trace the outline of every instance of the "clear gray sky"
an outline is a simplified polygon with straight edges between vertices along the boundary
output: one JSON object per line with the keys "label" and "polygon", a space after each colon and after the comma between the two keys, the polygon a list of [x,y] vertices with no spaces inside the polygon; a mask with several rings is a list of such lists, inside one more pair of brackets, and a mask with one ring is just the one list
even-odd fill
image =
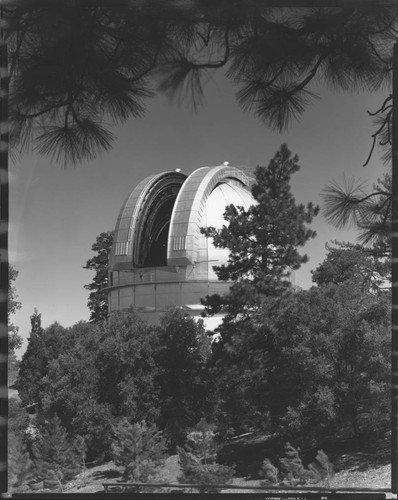
{"label": "clear gray sky", "polygon": [[[122,203],[131,190],[146,176],[177,168],[188,174],[198,167],[218,165],[227,160],[231,165],[252,168],[259,164],[266,165],[282,142],[286,142],[291,150],[300,156],[301,171],[292,179],[293,191],[298,201],[321,203],[320,191],[331,179],[342,180],[343,173],[368,181],[369,186],[386,171],[376,154],[369,167],[362,167],[371,145],[372,122],[365,111],[378,109],[384,94],[338,94],[322,92],[322,99],[313,102],[300,121],[293,123],[288,132],[279,134],[260,124],[254,116],[243,113],[235,102],[234,89],[222,76],[218,76],[206,86],[206,106],[196,115],[188,108],[171,105],[164,97],[158,97],[149,101],[145,117],[139,120],[131,120],[114,130],[117,137],[113,149],[97,160],[66,169],[42,157],[27,155],[11,164],[10,187],[10,261],[19,271],[16,287],[23,308],[12,318],[25,340],[21,353],[25,348],[30,329],[30,316],[36,307],[41,314],[43,327],[57,321],[65,327],[89,318],[87,304],[88,292],[82,287],[91,281],[93,274],[82,267],[92,255],[91,246],[100,232],[113,229]],[[319,215],[313,226],[319,236],[304,248],[311,260],[296,273],[296,282],[305,288],[311,286],[311,271],[325,258],[325,243],[335,239],[340,241],[355,240],[354,231],[336,231]]]}

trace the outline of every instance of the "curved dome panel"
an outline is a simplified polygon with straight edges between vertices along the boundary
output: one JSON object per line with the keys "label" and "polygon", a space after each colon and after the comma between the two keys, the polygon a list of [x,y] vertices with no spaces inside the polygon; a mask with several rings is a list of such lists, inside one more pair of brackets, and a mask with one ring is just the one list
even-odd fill
{"label": "curved dome panel", "polygon": [[114,241],[111,254],[111,269],[115,270],[130,269],[134,267],[155,266],[167,265],[167,251],[166,247],[172,210],[179,191],[187,176],[181,173],[173,171],[155,175],[146,178],[131,192],[122,207],[116,225]]}
{"label": "curved dome panel", "polygon": [[[193,265],[205,257],[200,250],[200,242],[203,237],[200,232],[200,228],[211,224],[206,224],[204,218],[207,212],[206,205],[211,194],[217,187],[225,185],[235,186],[232,196],[230,188],[226,188],[218,192],[220,203],[216,210],[222,216],[225,210],[225,206],[231,203],[239,205],[241,200],[248,198],[240,192],[249,185],[250,180],[242,171],[237,168],[222,165],[218,167],[205,167],[197,169],[187,178],[176,199],[170,224],[167,258],[168,265]],[[247,194],[251,199],[251,205],[255,201],[247,190]]]}
{"label": "curved dome panel", "polygon": [[[205,210],[200,221],[200,227],[214,227],[220,230],[226,223],[223,215],[227,206],[231,204],[247,209],[251,206],[256,203],[250,192],[237,182],[229,179],[224,183],[217,185],[206,200]],[[200,234],[198,248],[199,256],[206,257],[208,264],[208,273],[209,279],[218,279],[212,267],[227,263],[230,250],[228,249],[214,247],[212,238],[207,238],[202,234]]]}

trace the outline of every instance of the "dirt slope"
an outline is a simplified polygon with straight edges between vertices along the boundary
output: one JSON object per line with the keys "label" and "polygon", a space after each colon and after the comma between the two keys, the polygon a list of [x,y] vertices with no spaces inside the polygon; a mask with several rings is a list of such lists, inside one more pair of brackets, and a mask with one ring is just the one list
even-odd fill
{"label": "dirt slope", "polygon": [[[391,468],[390,464],[380,465],[372,465],[369,460],[359,456],[350,455],[349,457],[341,457],[346,459],[346,469],[337,471],[330,483],[330,487],[335,488],[353,487],[378,489],[376,488],[390,488]],[[107,463],[87,470],[85,476],[81,474],[72,482],[66,486],[65,492],[70,493],[76,492],[83,493],[90,493],[103,491],[102,483],[111,482],[115,482],[121,479],[121,470],[113,464],[113,462]],[[175,455],[168,458],[162,470],[159,482],[170,483],[177,483],[177,478],[179,474],[178,456]],[[232,484],[243,486],[248,486],[247,490],[239,490],[242,492],[250,492],[250,486],[260,486],[260,480],[249,480],[245,478],[235,478]],[[232,492],[235,490],[225,490],[225,492]],[[392,498],[395,496],[387,495]]]}

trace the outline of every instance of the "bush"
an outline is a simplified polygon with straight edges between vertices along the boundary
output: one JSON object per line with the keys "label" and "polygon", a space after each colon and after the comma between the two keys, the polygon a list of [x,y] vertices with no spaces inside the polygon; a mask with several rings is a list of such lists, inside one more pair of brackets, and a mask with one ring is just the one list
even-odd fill
{"label": "bush", "polygon": [[285,457],[280,460],[280,464],[283,476],[283,480],[281,484],[284,486],[289,486],[304,485],[310,482],[313,478],[312,472],[305,468],[299,455],[299,449],[295,449],[290,443],[286,443],[285,448]]}
{"label": "bush", "polygon": [[333,467],[326,454],[321,450],[318,451],[314,461],[306,469],[299,455],[299,450],[293,447],[290,443],[286,443],[285,448],[285,456],[279,460],[280,470],[269,461],[268,457],[263,462],[259,475],[264,478],[263,485],[294,486],[303,485],[311,483],[318,483],[324,480],[326,481],[326,485],[330,487],[330,480],[334,473]]}
{"label": "bush", "polygon": [[213,427],[207,423],[202,419],[194,430],[187,435],[187,440],[184,448],[177,447],[179,457],[179,461],[182,473],[178,479],[180,483],[189,483],[198,484],[198,488],[200,492],[218,492],[216,485],[229,483],[234,475],[234,467],[226,466],[216,463],[218,447],[215,441],[215,433]]}
{"label": "bush", "polygon": [[259,473],[260,477],[264,478],[263,484],[267,486],[270,485],[274,485],[278,483],[278,472],[279,474],[278,468],[274,466],[268,458],[266,458],[263,462]]}
{"label": "bush", "polygon": [[123,479],[127,481],[140,482],[147,482],[153,479],[156,475],[159,467],[163,464],[165,457],[166,444],[162,434],[154,424],[149,426],[144,422],[131,424],[124,418],[113,428],[114,432],[115,440],[112,446],[112,453],[115,464],[124,467]]}
{"label": "bush", "polygon": [[311,463],[307,468],[313,473],[314,482],[318,482],[324,481],[327,487],[330,487],[330,480],[334,475],[334,470],[333,466],[325,452],[323,450],[319,450],[315,458],[315,462]]}

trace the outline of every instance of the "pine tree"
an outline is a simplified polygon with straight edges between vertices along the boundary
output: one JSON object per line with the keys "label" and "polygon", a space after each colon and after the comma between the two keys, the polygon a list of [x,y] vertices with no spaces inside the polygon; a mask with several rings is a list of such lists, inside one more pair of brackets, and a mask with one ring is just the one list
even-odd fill
{"label": "pine tree", "polygon": [[73,441],[73,447],[79,459],[80,470],[82,471],[83,475],[83,483],[85,486],[86,482],[86,463],[87,445],[85,440],[83,436],[77,435]]}
{"label": "pine tree", "polygon": [[33,483],[35,479],[35,470],[34,465],[30,457],[27,447],[22,438],[10,432],[9,440],[8,463],[8,473],[9,489],[10,493],[25,492],[29,490],[31,483]]}
{"label": "pine tree", "polygon": [[295,486],[301,484],[305,484],[311,481],[312,477],[312,473],[305,468],[299,455],[299,450],[293,447],[290,443],[286,443],[285,448],[285,457],[280,460],[281,471],[284,475],[282,485],[291,486]]}
{"label": "pine tree", "polygon": [[72,479],[79,471],[81,453],[73,444],[69,438],[67,432],[62,426],[59,419],[56,415],[48,421],[44,422],[39,428],[39,435],[33,446],[33,453],[38,479],[44,482],[44,487],[50,489],[59,489],[62,493],[64,483]]}
{"label": "pine tree", "polygon": [[91,283],[87,285],[84,285],[84,288],[90,291],[88,302],[88,307],[90,310],[90,321],[95,322],[100,321],[107,318],[108,314],[108,299],[107,292],[103,290],[108,286],[108,260],[109,254],[113,241],[113,231],[106,232],[102,232],[96,239],[96,241],[92,246],[91,250],[97,254],[88,260],[83,268],[94,271],[95,274]]}
{"label": "pine tree", "polygon": [[327,255],[324,261],[319,264],[316,269],[312,271],[312,281],[319,286],[327,286],[331,284],[340,285],[344,283],[356,283],[360,288],[377,293],[388,287],[387,283],[391,280],[391,265],[390,261],[374,253],[372,249],[366,248],[358,244],[353,244],[346,242],[333,241],[332,245],[326,244]]}
{"label": "pine tree", "polygon": [[160,426],[164,433],[168,443],[169,450],[174,451],[176,445],[181,446],[185,440],[187,429],[192,428],[201,416],[205,416],[212,409],[209,373],[207,369],[207,362],[211,352],[211,342],[202,321],[196,321],[178,307],[167,312],[162,318],[157,330],[159,346],[155,359],[159,371],[157,379],[160,390]]}
{"label": "pine tree", "polygon": [[146,482],[152,479],[156,476],[159,466],[163,463],[165,456],[166,445],[162,434],[154,424],[148,426],[144,421],[132,424],[124,417],[114,428],[114,441],[112,445],[112,453],[115,464],[124,467],[123,475],[123,479],[127,481]]}
{"label": "pine tree", "polygon": [[22,344],[22,338],[18,332],[19,328],[11,322],[10,316],[14,314],[21,308],[21,303],[18,299],[18,296],[15,285],[14,283],[18,276],[19,272],[16,268],[10,265],[8,280],[9,278],[8,299],[8,322],[9,344],[9,355],[12,356],[12,360],[15,363],[14,351],[19,348]]}
{"label": "pine tree", "polygon": [[317,234],[307,226],[320,209],[309,202],[306,207],[302,204],[297,204],[291,190],[290,177],[300,169],[297,155],[293,156],[284,143],[272,159],[267,167],[257,167],[255,174],[256,180],[251,192],[257,203],[247,209],[230,205],[226,209],[224,216],[226,223],[220,230],[213,227],[202,228],[202,232],[208,237],[212,237],[215,247],[228,248],[230,252],[228,263],[214,268],[220,280],[235,282],[229,294],[225,297],[207,297],[204,302],[208,307],[208,312],[217,312],[222,309],[235,316],[239,313],[252,310],[261,302],[263,296],[275,296],[283,292],[290,284],[288,279],[291,271],[297,269],[308,260],[307,255],[299,255],[298,247],[303,246]]}
{"label": "pine tree", "polygon": [[318,207],[309,202],[306,206],[297,203],[292,193],[290,184],[291,176],[299,170],[298,157],[292,155],[286,145],[282,145],[267,167],[257,167],[255,174],[256,179],[251,191],[257,203],[247,209],[229,205],[224,215],[226,222],[222,229],[204,228],[202,232],[212,238],[217,247],[228,248],[230,252],[228,261],[225,265],[214,267],[219,279],[233,281],[229,293],[222,297],[216,296],[207,297],[203,302],[206,306],[206,313],[211,314],[222,311],[226,314],[222,323],[217,330],[220,335],[213,347],[213,379],[217,381],[218,399],[217,417],[223,432],[246,432],[255,428],[269,430],[266,416],[269,412],[269,405],[278,398],[270,399],[272,389],[268,381],[272,339],[275,335],[271,322],[257,315],[262,311],[275,310],[279,299],[292,289],[289,275],[308,259],[306,255],[301,255],[298,249],[315,236],[315,232],[307,227],[318,212]]}
{"label": "pine tree", "polygon": [[325,481],[327,487],[330,487],[330,481],[334,474],[334,470],[333,466],[325,452],[322,450],[318,450],[317,454],[313,463],[309,464],[308,469],[312,472],[313,476],[313,481],[318,483],[323,480]]}
{"label": "pine tree", "polygon": [[53,359],[57,358],[64,348],[63,342],[65,342],[66,330],[57,323],[54,323],[44,330],[41,326],[41,314],[35,309],[31,319],[31,330],[27,348],[20,363],[20,367],[17,382],[19,393],[23,404],[37,404],[40,406],[43,402],[42,388],[45,377],[48,373],[50,363]]}
{"label": "pine tree", "polygon": [[177,447],[179,458],[180,467],[182,472],[178,479],[180,483],[191,483],[198,484],[198,488],[200,492],[218,492],[216,485],[228,483],[232,478],[234,474],[234,468],[217,463],[217,455],[218,447],[215,440],[216,436],[214,430],[214,426],[210,425],[202,418],[193,431],[188,433],[184,447]]}
{"label": "pine tree", "polygon": [[195,428],[195,429],[188,433],[185,445],[185,449],[199,460],[199,462],[206,465],[215,461],[217,457],[217,452],[218,448],[215,442],[215,436],[214,426],[210,425],[202,418]]}
{"label": "pine tree", "polygon": [[27,348],[20,363],[19,372],[17,382],[20,396],[24,405],[35,403],[39,400],[38,386],[40,380],[44,374],[46,364],[45,353],[45,343],[42,337],[44,331],[41,325],[41,315],[36,308],[30,318],[31,322],[31,330]]}
{"label": "pine tree", "polygon": [[259,475],[264,478],[263,484],[267,486],[270,485],[274,485],[278,483],[278,474],[279,472],[277,467],[272,464],[270,460],[267,457],[263,462],[260,470]]}
{"label": "pine tree", "polygon": [[[372,249],[374,253],[383,256],[390,256],[392,251],[392,237],[391,233],[392,215],[392,176],[390,172],[383,175],[383,178],[379,179],[370,192],[365,188],[363,183],[351,178],[348,182],[345,178],[342,184],[332,181],[324,188],[322,193],[324,202],[323,213],[327,221],[339,229],[354,227],[358,232],[357,242]],[[388,130],[392,129],[390,123]]]}

